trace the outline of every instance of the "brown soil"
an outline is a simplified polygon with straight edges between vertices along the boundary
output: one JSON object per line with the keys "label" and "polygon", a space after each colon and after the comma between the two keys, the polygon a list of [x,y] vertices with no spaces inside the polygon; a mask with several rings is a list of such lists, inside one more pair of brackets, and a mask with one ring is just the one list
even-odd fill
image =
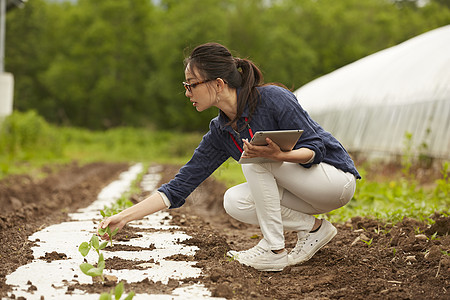
{"label": "brown soil", "polygon": [[[304,264],[286,268],[281,272],[260,272],[225,258],[225,254],[229,249],[244,250],[256,244],[260,236],[259,227],[243,224],[228,217],[221,206],[225,186],[212,179],[208,179],[190,196],[184,207],[170,211],[173,216],[173,223],[183,228],[192,238],[183,243],[200,247],[195,256],[175,255],[169,258],[175,260],[195,260],[205,275],[200,278],[190,278],[179,281],[171,279],[167,285],[147,280],[137,283],[125,284],[125,290],[140,293],[169,293],[177,287],[194,282],[200,282],[209,288],[213,295],[233,299],[448,299],[450,291],[450,239],[448,234],[450,218],[437,215],[433,216],[437,223],[430,228],[424,223],[409,219],[394,225],[365,218],[356,217],[343,224],[335,224],[338,229],[338,235],[310,260]],[[75,164],[49,174],[46,179],[36,180],[28,176],[16,176],[0,181],[0,203],[2,210],[0,217],[0,296],[4,298],[10,287],[5,284],[5,276],[32,259],[28,236],[45,226],[67,220],[67,214],[94,201],[100,189],[128,166],[124,165],[98,163],[80,167]],[[116,283],[108,281],[104,283],[66,287],[69,294],[75,287],[94,292],[109,291]],[[106,261],[106,267],[111,269],[138,268],[141,263],[116,259]],[[114,238],[123,240],[138,237],[134,228],[126,227]],[[178,169],[172,166],[164,166],[162,183],[171,179]],[[286,244],[288,248],[295,246],[295,233],[286,231]],[[64,254],[54,252],[45,254],[45,260],[65,259]],[[116,244],[111,250],[119,250]],[[147,249],[153,249],[155,245],[149,245]],[[132,197],[142,199],[145,195]]]}

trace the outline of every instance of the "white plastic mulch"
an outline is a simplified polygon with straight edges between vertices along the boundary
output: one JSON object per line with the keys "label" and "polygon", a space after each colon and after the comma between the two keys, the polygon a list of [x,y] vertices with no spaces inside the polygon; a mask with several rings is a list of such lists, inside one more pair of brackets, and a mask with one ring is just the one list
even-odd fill
{"label": "white plastic mulch", "polygon": [[[82,273],[79,267],[84,259],[77,249],[82,242],[87,242],[96,231],[97,225],[101,219],[100,210],[116,201],[123,193],[127,191],[133,181],[143,170],[142,164],[136,164],[120,175],[119,179],[111,183],[100,192],[98,199],[89,206],[70,215],[72,221],[50,226],[30,236],[28,240],[35,241],[37,246],[33,247],[34,260],[29,264],[22,266],[6,277],[6,284],[13,286],[13,291],[8,293],[8,296],[17,298],[21,296],[27,299],[58,299],[98,299],[101,294],[87,294],[83,291],[75,289],[70,294],[66,294],[68,286],[75,283],[86,284],[92,283],[91,277]],[[164,258],[177,254],[193,255],[198,248],[193,246],[186,246],[178,243],[191,237],[181,231],[168,231],[164,229],[179,228],[169,225],[170,215],[166,212],[160,212],[151,215],[139,221],[131,222],[129,225],[139,228],[150,228],[161,230],[153,233],[143,232],[142,237],[132,239],[127,242],[118,242],[113,243],[149,248],[153,243],[152,250],[134,251],[102,251],[105,260],[112,257],[119,257],[123,259],[139,261],[150,261],[144,264],[144,268],[128,270],[107,270],[107,265],[103,275],[112,275],[117,277],[118,281],[125,280],[129,283],[142,281],[146,278],[155,282],[160,281],[165,284],[172,278],[177,280],[190,277],[194,278],[201,275],[201,269],[194,267],[195,262],[164,260]],[[137,294],[133,299],[219,299],[211,297],[211,293],[203,286],[198,284],[176,288],[171,295],[143,294]],[[153,191],[160,178],[158,167],[151,167],[142,180],[142,190]],[[48,263],[44,258],[45,254],[53,251],[66,254],[67,260],[54,260]],[[92,249],[86,257],[88,263],[95,264],[98,259],[97,253]],[[125,290],[124,295],[127,295],[130,291]],[[38,289],[30,288],[31,284]]]}

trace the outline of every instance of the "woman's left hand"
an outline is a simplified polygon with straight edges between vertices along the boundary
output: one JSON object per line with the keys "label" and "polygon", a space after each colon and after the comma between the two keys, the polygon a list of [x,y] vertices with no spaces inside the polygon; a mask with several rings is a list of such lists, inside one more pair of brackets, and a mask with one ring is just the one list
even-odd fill
{"label": "woman's left hand", "polygon": [[244,143],[243,148],[245,155],[242,156],[246,158],[258,157],[262,157],[269,158],[275,160],[277,160],[277,158],[282,152],[279,146],[275,143],[269,138],[266,138],[267,145],[263,146],[259,146],[253,145],[245,139],[244,138],[243,142]]}

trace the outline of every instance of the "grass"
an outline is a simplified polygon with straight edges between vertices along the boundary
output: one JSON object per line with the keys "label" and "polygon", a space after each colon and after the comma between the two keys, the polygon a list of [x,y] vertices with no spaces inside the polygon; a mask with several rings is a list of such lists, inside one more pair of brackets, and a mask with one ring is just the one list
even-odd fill
{"label": "grass", "polygon": [[[0,178],[13,174],[26,173],[36,176],[44,176],[40,171],[42,166],[51,166],[76,160],[81,164],[98,161],[113,162],[141,162],[145,164],[153,163],[182,165],[190,159],[192,153],[200,141],[203,134],[197,133],[180,133],[164,131],[157,131],[141,128],[119,128],[98,132],[75,128],[56,127],[48,124],[34,112],[20,113],[16,112],[3,122],[0,128]],[[343,222],[355,216],[371,217],[395,223],[405,217],[432,222],[429,218],[435,211],[447,214],[450,203],[449,162],[442,164],[442,175],[431,187],[425,188],[419,186],[412,176],[400,176],[394,180],[389,179],[372,181],[366,179],[364,167],[358,168],[363,177],[357,184],[357,191],[348,205],[324,215],[334,222]],[[212,175],[230,187],[245,181],[239,164],[230,158]],[[403,158],[402,164],[411,170],[411,160]]]}

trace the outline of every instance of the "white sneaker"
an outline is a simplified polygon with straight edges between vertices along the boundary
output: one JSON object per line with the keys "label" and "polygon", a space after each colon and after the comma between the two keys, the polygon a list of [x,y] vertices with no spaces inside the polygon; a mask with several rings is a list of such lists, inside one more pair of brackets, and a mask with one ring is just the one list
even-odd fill
{"label": "white sneaker", "polygon": [[319,250],[330,241],[337,234],[337,230],[331,223],[326,220],[322,220],[322,223],[320,228],[317,232],[304,234],[303,232],[298,234],[298,240],[296,245],[291,251],[288,256],[288,264],[291,265],[299,264],[308,260]]}
{"label": "white sneaker", "polygon": [[249,266],[261,271],[282,271],[288,264],[288,257],[287,252],[288,251],[284,250],[280,253],[274,253],[273,251],[266,249],[259,244],[252,248],[244,251],[237,251],[231,250],[227,252],[227,256],[228,256],[238,261],[242,264]]}

